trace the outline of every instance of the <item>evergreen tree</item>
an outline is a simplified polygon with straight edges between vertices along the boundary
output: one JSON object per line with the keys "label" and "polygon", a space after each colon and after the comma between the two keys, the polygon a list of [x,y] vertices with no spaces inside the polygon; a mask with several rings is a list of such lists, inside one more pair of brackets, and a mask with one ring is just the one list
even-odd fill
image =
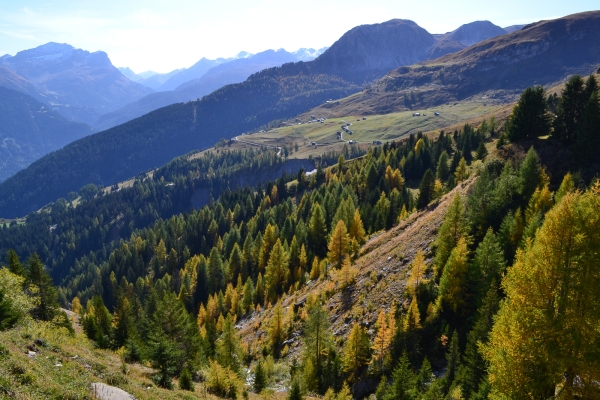
{"label": "evergreen tree", "polygon": [[217,351],[216,351],[218,363],[222,366],[228,368],[237,373],[240,369],[243,359],[239,336],[235,327],[233,319],[231,315],[228,315],[224,320],[221,335],[217,342]]}
{"label": "evergreen tree", "polygon": [[440,155],[438,161],[436,169],[436,178],[441,180],[445,182],[448,178],[450,174],[449,163],[449,158],[448,153],[444,150]]}
{"label": "evergreen tree", "polygon": [[553,135],[554,138],[564,143],[569,144],[575,143],[577,139],[577,135],[585,107],[589,97],[586,98],[586,94],[583,79],[578,75],[574,75],[566,84],[561,96],[557,109]]}
{"label": "evergreen tree", "polygon": [[499,241],[490,227],[483,240],[476,249],[473,261],[472,278],[477,287],[478,293],[486,294],[493,281],[499,282],[506,268],[506,264],[503,251]]}
{"label": "evergreen tree", "polygon": [[596,89],[590,96],[583,111],[578,133],[577,138],[577,152],[581,159],[580,161],[583,166],[597,160],[597,151],[600,145],[600,102],[598,98],[598,92]]}
{"label": "evergreen tree", "polygon": [[479,145],[476,152],[476,156],[477,160],[479,160],[483,161],[488,154],[487,148],[486,147],[484,141],[480,141]]}
{"label": "evergreen tree", "polygon": [[541,183],[542,169],[539,158],[532,146],[528,151],[519,169],[520,187],[520,192],[522,196],[524,205],[528,203],[530,198]]}
{"label": "evergreen tree", "polygon": [[414,383],[414,378],[408,358],[405,353],[403,354],[393,372],[392,377],[393,382],[385,395],[384,400],[412,400],[412,394]]}
{"label": "evergreen tree", "polygon": [[293,379],[289,394],[287,398],[287,400],[303,400],[304,397],[302,395],[299,382],[298,383],[298,379]]}
{"label": "evergreen tree", "polygon": [[38,255],[35,253],[28,259],[28,267],[26,283],[35,287],[35,291],[32,293],[35,299],[35,306],[31,312],[33,318],[45,321],[50,321],[57,315],[59,307],[57,293],[51,278]]}
{"label": "evergreen tree", "polygon": [[261,360],[259,360],[256,365],[254,372],[254,380],[253,387],[255,392],[259,394],[261,393],[263,389],[267,387],[267,381],[266,372],[264,368],[263,364]]}
{"label": "evergreen tree", "polygon": [[313,206],[309,226],[309,241],[312,251],[321,258],[326,255],[327,245],[327,230],[325,216],[319,203],[315,203]]}
{"label": "evergreen tree", "polygon": [[523,92],[516,106],[506,122],[505,127],[507,137],[511,142],[515,142],[526,139],[532,139],[549,134],[551,125],[547,110],[546,96],[543,87],[539,86],[534,88],[530,87]]}
{"label": "evergreen tree", "polygon": [[242,265],[242,254],[238,244],[234,243],[229,260],[229,275],[232,281],[237,281],[239,275],[241,271]]}
{"label": "evergreen tree", "polygon": [[184,368],[180,376],[179,381],[179,386],[181,390],[192,391],[193,393],[194,389],[194,386],[191,372],[190,372],[188,367],[187,367],[185,368]]}
{"label": "evergreen tree", "polygon": [[6,259],[8,264],[9,271],[18,276],[26,277],[27,273],[24,267],[21,263],[17,254],[13,249],[9,249],[7,253]]}
{"label": "evergreen tree", "polygon": [[446,355],[447,364],[446,371],[444,378],[444,391],[447,392],[451,388],[453,384],[460,366],[460,360],[459,339],[458,332],[455,330],[450,341],[449,349]]}
{"label": "evergreen tree", "polygon": [[420,209],[425,208],[433,198],[434,192],[434,177],[432,172],[429,168],[425,173],[421,181],[419,188],[419,196],[417,202],[417,208]]}
{"label": "evergreen tree", "polygon": [[208,288],[209,286],[209,293],[215,293],[222,289],[224,285],[225,281],[225,276],[221,257],[217,248],[213,247],[210,252],[209,261],[209,267],[208,271],[209,281]]}
{"label": "evergreen tree", "polygon": [[4,289],[0,287],[0,332],[11,328],[17,323],[20,318],[19,312],[15,310],[11,301],[7,297]]}

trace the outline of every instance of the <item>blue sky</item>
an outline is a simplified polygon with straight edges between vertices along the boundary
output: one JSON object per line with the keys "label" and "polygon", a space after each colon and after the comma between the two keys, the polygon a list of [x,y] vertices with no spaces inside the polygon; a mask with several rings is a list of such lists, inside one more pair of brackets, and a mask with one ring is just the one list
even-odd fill
{"label": "blue sky", "polygon": [[411,19],[432,33],[443,33],[475,20],[489,20],[500,26],[527,23],[600,8],[597,0],[552,0],[540,1],[506,0],[493,2],[477,0],[431,0],[422,2],[398,0],[176,0],[165,1],[149,0],[140,1],[118,0],[2,0],[0,7],[0,54],[11,54],[52,41],[69,44],[90,51],[105,50],[115,66],[128,66],[138,73],[147,70],[165,72],[182,67],[188,67],[202,57],[212,58],[232,56],[243,50],[255,53],[263,50],[283,48],[290,51],[303,47],[319,48],[330,45],[348,30],[357,25],[381,22],[394,18]]}

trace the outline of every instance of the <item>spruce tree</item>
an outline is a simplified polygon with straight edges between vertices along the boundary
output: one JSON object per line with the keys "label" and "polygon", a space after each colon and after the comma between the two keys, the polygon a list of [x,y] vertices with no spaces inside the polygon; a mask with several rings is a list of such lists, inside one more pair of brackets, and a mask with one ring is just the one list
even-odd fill
{"label": "spruce tree", "polygon": [[600,146],[600,103],[597,90],[593,91],[588,100],[583,111],[577,138],[577,153],[581,157],[580,164],[585,165],[594,162],[598,160],[598,155],[597,153]]}
{"label": "spruce tree", "polygon": [[526,139],[532,139],[549,134],[551,125],[547,109],[545,90],[540,86],[534,88],[530,87],[523,92],[516,106],[506,122],[505,127],[507,137],[511,142],[515,142]]}
{"label": "spruce tree", "polygon": [[309,226],[309,241],[312,251],[321,258],[325,257],[327,249],[327,229],[324,212],[318,202],[313,205]]}
{"label": "spruce tree", "polygon": [[433,198],[434,190],[434,177],[432,171],[428,169],[423,176],[419,188],[419,196],[417,202],[417,208],[420,209],[425,208]]}
{"label": "spruce tree", "polygon": [[19,313],[13,308],[12,302],[8,298],[3,288],[0,288],[0,331],[6,330],[12,328],[18,321],[20,317]]}
{"label": "spruce tree", "polygon": [[29,258],[28,265],[27,278],[26,283],[34,286],[37,290],[32,294],[36,298],[35,305],[31,312],[32,316],[36,319],[47,321],[51,320],[57,315],[59,307],[57,293],[51,278],[38,255],[35,253]]}
{"label": "spruce tree", "polygon": [[587,100],[586,95],[583,79],[578,75],[574,75],[566,84],[561,96],[559,104],[557,108],[557,116],[554,122],[554,128],[553,137],[563,143],[567,144],[571,144],[575,143],[577,139],[577,135]]}
{"label": "spruce tree", "polygon": [[18,276],[26,277],[27,273],[24,267],[21,263],[17,254],[13,249],[9,249],[7,253],[6,259],[8,264],[9,271]]}
{"label": "spruce tree", "polygon": [[261,360],[259,360],[256,365],[254,372],[254,381],[253,388],[256,393],[260,394],[267,384],[267,379],[263,364]]}

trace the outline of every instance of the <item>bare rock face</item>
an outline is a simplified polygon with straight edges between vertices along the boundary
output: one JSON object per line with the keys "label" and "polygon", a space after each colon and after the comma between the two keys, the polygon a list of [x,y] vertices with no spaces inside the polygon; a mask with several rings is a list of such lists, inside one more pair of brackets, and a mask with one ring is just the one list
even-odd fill
{"label": "bare rock face", "polygon": [[447,39],[457,42],[467,47],[485,40],[508,33],[505,30],[489,21],[476,21],[471,23],[463,25],[454,31],[447,34]]}
{"label": "bare rock face", "polygon": [[91,388],[94,398],[102,400],[135,400],[135,397],[134,397],[125,391],[119,388],[102,383],[92,383]]}

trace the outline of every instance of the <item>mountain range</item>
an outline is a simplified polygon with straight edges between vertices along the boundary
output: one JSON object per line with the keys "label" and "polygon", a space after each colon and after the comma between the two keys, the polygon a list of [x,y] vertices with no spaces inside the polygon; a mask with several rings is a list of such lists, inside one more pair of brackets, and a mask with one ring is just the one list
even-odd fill
{"label": "mountain range", "polygon": [[[400,93],[414,87],[434,83],[440,86],[431,86],[438,102],[448,98],[462,97],[492,88],[510,87],[514,88],[560,80],[575,71],[589,71],[598,61],[600,12],[590,12],[530,25],[509,34],[502,34],[432,61],[426,61],[432,52],[448,50],[451,46],[440,47],[443,41],[457,43],[452,46],[464,46],[468,43],[501,32],[488,23],[480,22],[444,35],[431,35],[412,21],[393,20],[380,24],[359,26],[346,33],[323,54],[313,61],[288,63],[253,74],[243,82],[226,86],[195,101],[170,105],[116,127],[77,141],[35,162],[31,166],[0,184],[0,214],[7,217],[23,215],[88,183],[108,185],[161,165],[176,156],[212,145],[221,138],[226,138],[255,129],[272,121],[292,117],[334,98],[338,99],[357,92],[365,99],[378,98],[371,93],[374,86],[384,87],[392,103],[402,101]],[[543,66],[548,66],[544,73],[539,73]]]}
{"label": "mountain range", "polygon": [[[158,89],[170,88],[177,85],[174,90],[162,91],[148,95],[115,111],[106,114],[100,117],[93,126],[98,131],[110,128],[141,116],[159,108],[169,105],[198,99],[228,84],[243,82],[252,74],[268,68],[279,66],[286,63],[299,61],[297,56],[284,50],[268,50],[254,55],[242,52],[234,59],[226,59],[208,60],[204,58],[190,68],[173,76]],[[301,57],[306,57],[306,53],[302,53]]]}
{"label": "mountain range", "polygon": [[66,44],[49,43],[33,49],[21,51],[14,56],[6,55],[0,59],[0,85],[5,87],[23,92],[48,105],[70,120],[91,124],[102,114],[119,108],[152,92],[149,88],[128,79],[113,66],[106,53],[100,51],[92,53],[78,49]]}

